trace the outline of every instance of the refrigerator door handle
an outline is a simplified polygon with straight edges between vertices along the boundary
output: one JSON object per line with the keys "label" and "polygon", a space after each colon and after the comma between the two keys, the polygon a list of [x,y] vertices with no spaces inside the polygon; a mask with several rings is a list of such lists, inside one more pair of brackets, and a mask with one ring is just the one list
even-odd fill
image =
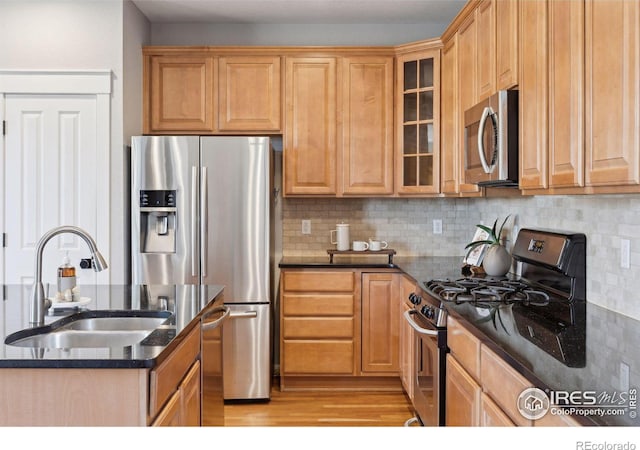
{"label": "refrigerator door handle", "polygon": [[201,275],[203,280],[207,277],[208,243],[208,186],[207,167],[202,167],[201,172],[201,203],[200,207],[201,215],[200,225],[201,247],[200,252],[202,264]]}
{"label": "refrigerator door handle", "polygon": [[[197,237],[198,229],[196,220],[191,220],[191,231],[190,229],[191,237],[190,241],[191,247],[190,255],[191,263],[191,276],[195,278],[198,274],[199,268],[197,267],[198,263],[197,254]],[[198,210],[197,197],[197,167],[192,165],[191,176],[191,214],[193,215]]]}
{"label": "refrigerator door handle", "polygon": [[256,318],[257,316],[257,311],[253,310],[237,313],[232,312],[230,316],[231,319],[244,318]]}

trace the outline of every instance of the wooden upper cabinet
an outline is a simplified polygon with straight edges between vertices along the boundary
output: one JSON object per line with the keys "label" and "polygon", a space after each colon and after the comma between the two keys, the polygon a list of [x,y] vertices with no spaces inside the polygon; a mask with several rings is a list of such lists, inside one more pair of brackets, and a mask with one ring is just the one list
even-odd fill
{"label": "wooden upper cabinet", "polygon": [[478,6],[476,14],[477,30],[477,51],[476,55],[477,61],[477,90],[478,100],[485,99],[494,93],[496,89],[496,0],[482,0]]}
{"label": "wooden upper cabinet", "polygon": [[457,36],[453,35],[444,45],[441,54],[441,113],[440,117],[441,123],[441,190],[443,194],[457,194],[460,171],[460,165],[463,161],[458,139],[459,135],[458,130],[460,119],[458,112],[458,69]]}
{"label": "wooden upper cabinet", "polygon": [[336,57],[287,57],[286,62],[285,90],[284,189],[285,195],[336,195],[337,125],[337,94],[336,90],[337,72]]}
{"label": "wooden upper cabinet", "polygon": [[549,143],[548,147],[549,159],[549,187],[577,187],[584,186],[584,38],[584,1],[557,0],[549,2],[548,19],[549,107]]}
{"label": "wooden upper cabinet", "polygon": [[519,53],[518,49],[519,35],[519,11],[518,6],[521,0],[492,0],[495,4],[495,14],[496,20],[495,37],[496,51],[495,55],[496,71],[496,90],[510,89],[518,85],[518,67]]}
{"label": "wooden upper cabinet", "polygon": [[145,133],[182,132],[212,132],[215,128],[215,105],[214,75],[216,71],[216,60],[211,56],[193,56],[150,56],[150,62],[144,66],[151,73],[144,78],[151,85],[145,87],[145,91],[149,97],[145,103]]}
{"label": "wooden upper cabinet", "polygon": [[519,184],[521,189],[546,189],[548,185],[547,178],[548,156],[547,146],[548,114],[548,74],[547,51],[547,1],[522,1],[520,5],[520,32],[519,109],[520,179]]}
{"label": "wooden upper cabinet", "polygon": [[393,97],[394,61],[392,57],[344,57],[342,61],[342,77],[343,81],[342,102],[342,157],[340,161],[342,165],[342,193],[347,194],[364,194],[381,195],[393,193]]}
{"label": "wooden upper cabinet", "polygon": [[638,114],[640,94],[640,63],[639,59],[640,45],[640,2],[631,0],[607,1],[585,0],[585,16],[586,130],[586,167],[585,180],[587,186],[618,185],[637,185],[640,181],[639,165],[640,149],[640,114]]}
{"label": "wooden upper cabinet", "polygon": [[219,58],[219,130],[224,131],[278,131],[281,127],[281,71],[280,56],[225,56]]}
{"label": "wooden upper cabinet", "polygon": [[396,184],[398,194],[437,194],[440,190],[440,157],[439,136],[440,94],[439,90],[440,74],[440,63],[439,50],[429,50],[422,52],[404,54],[397,58],[397,106],[396,110],[397,146]]}
{"label": "wooden upper cabinet", "polygon": [[477,184],[468,184],[464,182],[464,158],[462,158],[464,146],[464,112],[478,102],[477,81],[477,24],[474,10],[464,21],[460,26],[457,33],[458,61],[458,117],[457,136],[460,155],[459,172],[459,192],[462,194],[479,194],[481,191]]}

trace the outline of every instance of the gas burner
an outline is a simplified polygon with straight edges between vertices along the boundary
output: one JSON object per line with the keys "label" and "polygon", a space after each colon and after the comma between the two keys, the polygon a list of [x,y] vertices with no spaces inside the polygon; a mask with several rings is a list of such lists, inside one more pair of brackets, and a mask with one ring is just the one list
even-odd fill
{"label": "gas burner", "polygon": [[464,278],[455,280],[447,279],[436,279],[423,283],[428,291],[437,298],[445,302],[452,302],[457,304],[466,303],[473,303],[482,306],[488,306],[498,304],[509,304],[518,303],[535,306],[545,306],[552,301],[552,297],[546,292],[535,289],[529,284],[520,280],[511,280],[492,278]]}

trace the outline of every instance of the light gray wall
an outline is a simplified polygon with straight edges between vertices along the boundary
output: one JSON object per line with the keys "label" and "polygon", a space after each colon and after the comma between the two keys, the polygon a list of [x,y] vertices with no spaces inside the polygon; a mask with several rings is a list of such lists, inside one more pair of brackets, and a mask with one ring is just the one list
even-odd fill
{"label": "light gray wall", "polygon": [[214,24],[192,23],[156,23],[151,26],[151,45],[214,45],[225,46],[232,45],[255,46],[385,46],[402,44],[440,36],[448,24],[275,24]]}
{"label": "light gray wall", "polygon": [[125,281],[122,216],[123,208],[121,192],[122,188],[123,98],[123,2],[107,0],[79,1],[49,0],[1,0],[0,7],[0,69],[67,70],[110,70],[112,74],[111,117],[111,167],[104,170],[110,170],[111,180],[110,205],[103,205],[111,210],[110,262],[110,277],[115,284]]}
{"label": "light gray wall", "polygon": [[121,198],[124,213],[120,218],[120,229],[122,233],[119,242],[124,243],[124,267],[125,281],[130,283],[130,235],[129,231],[130,223],[130,192],[129,185],[130,163],[130,145],[131,137],[142,134],[142,103],[143,99],[142,82],[142,69],[143,65],[142,52],[142,46],[150,44],[150,22],[130,0],[126,0],[124,4],[123,55],[124,70],[123,95],[123,109],[124,139],[119,155],[115,155],[112,164],[114,173],[122,174],[122,178],[112,188],[112,192]]}

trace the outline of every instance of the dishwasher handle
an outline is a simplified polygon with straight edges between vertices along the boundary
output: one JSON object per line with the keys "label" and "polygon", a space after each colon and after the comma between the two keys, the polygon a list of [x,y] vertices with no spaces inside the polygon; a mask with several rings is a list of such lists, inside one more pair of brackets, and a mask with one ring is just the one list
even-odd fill
{"label": "dishwasher handle", "polygon": [[[225,321],[230,314],[230,309],[226,306],[218,306],[213,308],[209,311],[204,314],[202,318],[201,326],[201,330],[205,331],[215,329]],[[219,313],[219,312],[223,312],[222,316],[215,320],[209,321],[205,320],[212,315]]]}
{"label": "dishwasher handle", "polygon": [[413,329],[417,332],[421,334],[432,336],[437,336],[439,331],[427,329],[419,326],[413,319],[411,316],[411,311],[408,310],[403,313],[405,319]]}

